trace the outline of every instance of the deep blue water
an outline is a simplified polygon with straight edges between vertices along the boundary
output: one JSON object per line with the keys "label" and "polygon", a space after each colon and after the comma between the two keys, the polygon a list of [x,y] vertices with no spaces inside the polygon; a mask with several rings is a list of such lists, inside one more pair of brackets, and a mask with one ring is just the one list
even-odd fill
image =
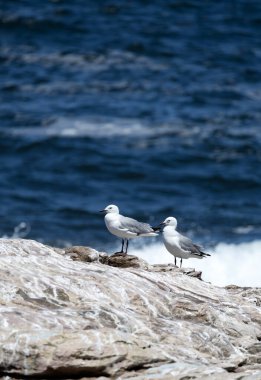
{"label": "deep blue water", "polygon": [[261,1],[247,0],[202,1],[198,0],[112,1],[57,0],[40,2],[32,0],[2,1],[0,5],[0,208],[0,235],[11,234],[14,227],[22,221],[31,225],[29,237],[53,244],[88,244],[100,249],[117,244],[115,240],[104,228],[103,218],[96,212],[110,203],[116,203],[124,214],[155,224],[172,215],[178,218],[180,230],[206,244],[214,244],[219,241],[231,242],[252,241],[261,237],[261,149]]}

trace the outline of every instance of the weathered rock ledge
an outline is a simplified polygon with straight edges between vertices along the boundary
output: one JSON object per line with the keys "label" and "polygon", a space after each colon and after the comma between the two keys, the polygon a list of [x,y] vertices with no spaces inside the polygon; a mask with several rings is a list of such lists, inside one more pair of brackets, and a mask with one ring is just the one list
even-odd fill
{"label": "weathered rock ledge", "polygon": [[14,240],[0,239],[0,268],[1,272],[0,305],[1,316],[0,331],[0,376],[5,379],[22,378],[104,379],[108,378],[145,380],[196,379],[237,379],[256,380],[261,379],[261,288],[241,288],[234,286],[220,288],[199,280],[202,274],[191,269],[180,270],[172,265],[152,266],[133,256],[109,256],[89,248],[75,247],[65,250],[55,249],[30,240]]}

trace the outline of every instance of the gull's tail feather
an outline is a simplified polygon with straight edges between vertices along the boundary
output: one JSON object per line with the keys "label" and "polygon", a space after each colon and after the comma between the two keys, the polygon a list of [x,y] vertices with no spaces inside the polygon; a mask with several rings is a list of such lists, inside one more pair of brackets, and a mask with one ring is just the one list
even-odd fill
{"label": "gull's tail feather", "polygon": [[210,256],[211,256],[211,255],[202,251],[200,251],[200,253],[203,257]]}
{"label": "gull's tail feather", "polygon": [[199,252],[193,252],[191,257],[194,258],[202,259],[203,258],[208,256],[212,256],[211,255],[202,251],[197,251]]}

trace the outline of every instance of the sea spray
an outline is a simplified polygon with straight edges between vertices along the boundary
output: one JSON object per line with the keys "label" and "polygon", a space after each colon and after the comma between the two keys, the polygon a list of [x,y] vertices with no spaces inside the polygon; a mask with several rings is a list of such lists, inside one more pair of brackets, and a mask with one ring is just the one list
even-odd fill
{"label": "sea spray", "polygon": [[[240,286],[261,286],[261,278],[260,274],[261,260],[261,239],[247,243],[234,244],[220,243],[206,252],[212,253],[210,257],[200,260],[194,259],[184,260],[183,265],[186,267],[192,267],[203,272],[203,280],[208,281],[218,286],[225,286],[230,284],[234,284]],[[150,245],[147,244],[139,248],[130,249],[129,254],[137,255],[151,264],[168,263],[173,263],[173,257],[165,248],[161,241]]]}

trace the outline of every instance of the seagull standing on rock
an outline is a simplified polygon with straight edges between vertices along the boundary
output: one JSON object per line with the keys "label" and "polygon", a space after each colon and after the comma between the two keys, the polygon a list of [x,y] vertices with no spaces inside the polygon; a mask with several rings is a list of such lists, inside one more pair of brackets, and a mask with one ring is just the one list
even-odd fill
{"label": "seagull standing on rock", "polygon": [[[150,225],[146,223],[142,223],[134,219],[120,215],[119,212],[119,208],[115,205],[108,205],[105,209],[100,211],[105,214],[105,218],[104,218],[106,226],[110,233],[122,239],[122,244],[121,251],[115,253],[123,254],[127,254],[129,240],[131,238],[156,236],[158,235],[155,231]],[[124,244],[126,240],[125,253],[124,250]]]}
{"label": "seagull standing on rock", "polygon": [[203,252],[201,247],[195,244],[188,238],[182,235],[176,231],[177,223],[176,218],[172,217],[168,217],[158,226],[162,228],[164,245],[169,252],[173,255],[175,259],[174,262],[176,266],[176,257],[180,257],[180,269],[182,265],[182,259],[195,258],[201,259],[204,257],[211,256],[211,255]]}

